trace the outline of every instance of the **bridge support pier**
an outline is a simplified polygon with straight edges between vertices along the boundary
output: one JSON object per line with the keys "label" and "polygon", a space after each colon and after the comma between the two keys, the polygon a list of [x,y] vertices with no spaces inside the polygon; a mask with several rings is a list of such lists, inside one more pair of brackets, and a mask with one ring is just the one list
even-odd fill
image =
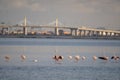
{"label": "bridge support pier", "polygon": [[96,31],[96,37],[100,36],[99,35],[99,31]]}
{"label": "bridge support pier", "polygon": [[78,31],[79,30],[75,29],[75,36],[78,36]]}
{"label": "bridge support pier", "polygon": [[[76,29],[70,29],[70,33],[72,37],[74,35],[74,36],[78,36],[78,29],[74,28]],[[73,33],[74,30],[74,34]]]}
{"label": "bridge support pier", "polygon": [[82,34],[81,36],[82,33],[82,30],[79,30],[79,34],[78,34],[81,38]]}
{"label": "bridge support pier", "polygon": [[27,27],[25,27],[27,26],[23,27],[23,34],[26,35],[27,35]]}
{"label": "bridge support pier", "polygon": [[73,31],[73,29],[70,29],[70,34],[72,37]]}
{"label": "bridge support pier", "polygon": [[85,30],[83,30],[83,32],[82,36],[85,36]]}
{"label": "bridge support pier", "polygon": [[105,32],[105,37],[108,37],[108,32]]}
{"label": "bridge support pier", "polygon": [[58,36],[59,34],[57,26],[55,29],[55,35]]}
{"label": "bridge support pier", "polygon": [[100,35],[100,37],[103,37],[103,32],[101,30]]}
{"label": "bridge support pier", "polygon": [[90,31],[87,31],[87,36],[90,37],[91,36]]}
{"label": "bridge support pier", "polygon": [[112,32],[110,32],[110,37],[112,37]]}

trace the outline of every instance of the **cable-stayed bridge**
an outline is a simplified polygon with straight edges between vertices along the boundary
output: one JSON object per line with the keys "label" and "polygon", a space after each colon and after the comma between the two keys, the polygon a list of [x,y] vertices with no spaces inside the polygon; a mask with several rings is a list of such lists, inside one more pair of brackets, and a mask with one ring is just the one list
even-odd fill
{"label": "cable-stayed bridge", "polygon": [[[19,22],[19,24],[17,25],[11,25],[13,26],[5,25],[0,25],[0,27],[1,31],[0,29],[1,34],[11,34],[11,29],[14,28],[21,28],[21,32],[20,30],[21,34],[22,34],[26,36],[31,32],[32,32],[33,29],[44,29],[42,28],[49,29],[47,28],[52,29],[53,29],[53,32],[55,36],[59,36],[64,35],[64,31],[67,30],[69,34],[69,36],[84,37],[118,37],[119,39],[120,35],[120,31],[114,30],[99,29],[84,27],[78,27],[80,26],[76,27],[72,27],[66,26],[57,20],[59,19],[57,19],[54,21],[46,25],[32,25],[30,21],[27,21],[27,20],[26,16],[23,21]],[[18,34],[20,34],[19,32]],[[17,35],[17,32],[16,33]]]}

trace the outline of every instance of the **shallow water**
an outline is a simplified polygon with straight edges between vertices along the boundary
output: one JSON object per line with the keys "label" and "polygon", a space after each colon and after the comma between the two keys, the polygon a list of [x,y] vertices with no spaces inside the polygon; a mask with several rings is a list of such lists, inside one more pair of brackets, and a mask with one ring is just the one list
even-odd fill
{"label": "shallow water", "polygon": [[0,76],[1,80],[17,80],[15,79],[20,80],[120,80],[120,75],[119,77],[120,72],[120,68],[116,67],[112,68],[114,67],[93,67],[83,66],[85,67],[81,66],[53,66],[55,67],[47,66],[21,66],[23,67],[17,66],[8,66],[10,67],[6,66],[8,67],[3,67],[1,68],[0,66],[0,73],[1,71]]}
{"label": "shallow water", "polygon": [[[23,38],[25,39],[19,38],[1,38],[0,41],[0,80],[47,80],[120,80],[120,75],[119,77],[120,71],[120,60],[116,61],[110,59],[111,56],[114,55],[120,56],[120,41],[118,40],[91,40],[67,39],[29,39]],[[76,55],[85,56],[86,58],[86,60],[85,60],[79,59],[81,60],[77,62],[73,59],[74,60],[69,60],[68,57],[70,55],[74,56]],[[100,56],[104,56],[104,55],[109,57],[109,59],[108,61],[98,60],[94,61],[92,58],[93,55]],[[51,58],[56,54],[64,56],[64,60],[59,63],[57,61],[57,63]],[[21,61],[20,56],[22,54],[23,54],[27,57],[25,61]],[[5,55],[9,55],[10,57],[10,59],[7,63],[4,58]],[[38,62],[34,62],[33,60],[38,60]]]}

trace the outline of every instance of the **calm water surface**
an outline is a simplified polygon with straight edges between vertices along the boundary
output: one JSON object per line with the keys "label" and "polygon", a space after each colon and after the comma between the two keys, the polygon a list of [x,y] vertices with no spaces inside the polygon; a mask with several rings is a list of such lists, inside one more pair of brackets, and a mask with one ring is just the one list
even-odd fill
{"label": "calm water surface", "polygon": [[[92,58],[93,55],[100,56],[105,56],[103,55],[110,57],[113,55],[115,55],[120,56],[120,41],[118,40],[91,40],[67,39],[29,39],[23,38],[25,39],[19,38],[1,38],[0,41],[0,80],[47,80],[120,80],[120,75],[119,77],[120,71],[120,60],[116,61],[109,59],[108,61],[104,61],[100,60],[93,61]],[[68,57],[69,55],[73,56],[78,55],[87,57],[86,58],[86,60],[81,60],[77,62],[74,61],[76,60],[69,60]],[[59,64],[55,62],[52,58],[55,54],[62,55],[64,56],[64,60]],[[26,55],[27,59],[23,62],[21,61],[20,56],[22,54]],[[5,61],[4,56],[5,56],[8,55],[10,56],[10,60],[7,62]],[[37,58],[38,62],[33,62],[33,60],[36,60]]]}

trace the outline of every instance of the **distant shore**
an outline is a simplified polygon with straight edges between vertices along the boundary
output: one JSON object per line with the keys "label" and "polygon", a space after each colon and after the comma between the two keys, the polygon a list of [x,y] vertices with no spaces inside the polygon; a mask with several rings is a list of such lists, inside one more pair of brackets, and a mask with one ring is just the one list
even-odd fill
{"label": "distant shore", "polygon": [[55,36],[43,35],[45,36],[41,35],[0,35],[0,38],[40,38],[53,39],[98,39],[111,40],[120,40],[120,37],[95,37],[97,36],[90,37],[82,36],[84,37],[76,36]]}

